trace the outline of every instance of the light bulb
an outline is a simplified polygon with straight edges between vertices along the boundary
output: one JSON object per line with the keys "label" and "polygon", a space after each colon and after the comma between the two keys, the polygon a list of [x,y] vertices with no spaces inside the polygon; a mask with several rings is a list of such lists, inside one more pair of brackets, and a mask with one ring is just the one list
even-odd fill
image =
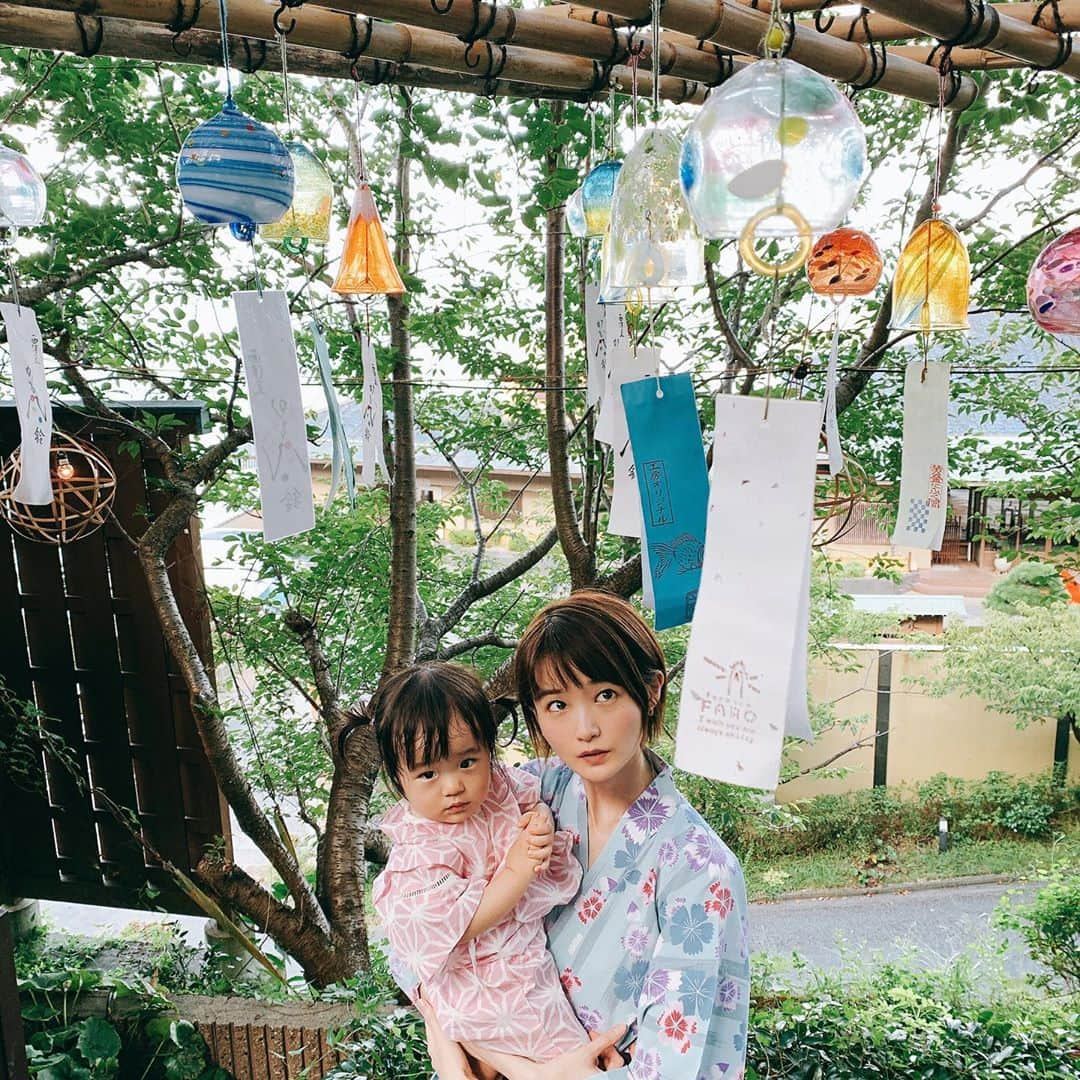
{"label": "light bulb", "polygon": [[75,476],[75,468],[66,456],[62,456],[56,468],[56,473],[57,477],[63,480],[69,480]]}

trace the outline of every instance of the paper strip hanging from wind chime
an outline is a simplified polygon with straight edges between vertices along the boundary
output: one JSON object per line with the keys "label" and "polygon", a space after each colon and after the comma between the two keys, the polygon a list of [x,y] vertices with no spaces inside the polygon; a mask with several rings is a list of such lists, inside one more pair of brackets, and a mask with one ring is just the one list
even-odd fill
{"label": "paper strip hanging from wind chime", "polygon": [[587,333],[592,326],[595,348],[590,343],[590,386],[598,389],[599,413],[594,430],[594,440],[613,446],[616,436],[616,414],[621,408],[621,400],[618,390],[617,373],[630,368],[633,363],[632,343],[624,307],[596,303],[601,310],[587,321]]}
{"label": "paper strip hanging from wind chime", "polygon": [[621,389],[642,509],[642,580],[651,579],[656,615],[656,629],[666,629],[691,620],[699,589],[704,548],[709,483],[692,380],[686,373],[622,384]]}
{"label": "paper strip hanging from wind chime", "polygon": [[374,349],[370,337],[365,333],[361,333],[361,351],[363,375],[362,413],[361,482],[364,487],[374,487],[378,482],[377,468],[382,470],[383,477],[390,479],[385,457],[383,442],[383,396]]}
{"label": "paper strip hanging from wind chime", "polygon": [[252,419],[260,493],[264,540],[274,541],[309,530],[315,521],[306,429],[294,339],[285,292],[275,291],[245,291],[233,293]]}
{"label": "paper strip hanging from wind chime", "polygon": [[322,387],[327,406],[332,451],[331,460],[331,479],[324,506],[330,509],[344,475],[349,508],[356,509],[356,482],[354,461],[339,403],[332,379],[332,369],[327,342],[321,326],[317,319],[312,319],[309,325],[312,334]]}
{"label": "paper strip hanging from wind chime", "polygon": [[639,538],[642,528],[641,505],[621,388],[624,384],[655,375],[659,361],[659,351],[652,347],[641,347],[635,352],[631,350],[619,350],[615,356],[615,369],[612,375],[612,388],[605,402],[605,409],[612,421],[613,481],[608,527],[608,534]]}
{"label": "paper strip hanging from wind chime", "polygon": [[50,505],[53,501],[53,488],[50,470],[50,451],[52,432],[52,410],[48,395],[41,336],[35,313],[31,308],[3,302],[0,306],[0,313],[6,326],[12,367],[12,377],[20,427],[20,476],[12,495],[14,500],[27,505]]}
{"label": "paper strip hanging from wind chime", "polygon": [[913,360],[906,366],[905,375],[901,479],[896,526],[891,539],[894,545],[936,550],[941,548],[946,521],[948,476],[947,438],[950,365],[946,362],[927,363],[922,360]]}
{"label": "paper strip hanging from wind chime", "polygon": [[805,642],[800,650],[797,639],[804,625],[801,607],[810,551],[816,452],[823,411],[818,401],[772,400],[766,420],[764,402],[755,398],[721,395],[716,400],[716,435],[702,580],[689,642],[676,745],[676,766],[704,776],[748,787],[772,789],[778,782],[784,732],[798,712],[792,699],[806,679],[796,671],[797,655],[805,663]]}

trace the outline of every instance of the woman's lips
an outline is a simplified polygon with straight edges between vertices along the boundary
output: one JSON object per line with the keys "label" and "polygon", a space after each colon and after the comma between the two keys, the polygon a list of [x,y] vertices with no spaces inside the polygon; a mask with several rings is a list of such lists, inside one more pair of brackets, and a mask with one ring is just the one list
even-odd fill
{"label": "woman's lips", "polygon": [[584,753],[579,757],[583,760],[591,762],[595,762],[601,760],[606,757],[609,751],[605,750],[597,750]]}

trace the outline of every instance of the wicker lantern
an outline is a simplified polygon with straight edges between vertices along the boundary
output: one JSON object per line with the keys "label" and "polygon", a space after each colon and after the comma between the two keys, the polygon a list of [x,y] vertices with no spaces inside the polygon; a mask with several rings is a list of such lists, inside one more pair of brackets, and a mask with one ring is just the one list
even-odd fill
{"label": "wicker lantern", "polygon": [[17,448],[7,459],[0,471],[0,512],[14,532],[29,540],[53,544],[68,543],[90,535],[103,524],[115,496],[116,476],[112,466],[102,453],[92,445],[61,432],[54,430],[49,461],[54,497],[49,505],[33,506],[15,501],[12,496],[21,472],[20,452]]}

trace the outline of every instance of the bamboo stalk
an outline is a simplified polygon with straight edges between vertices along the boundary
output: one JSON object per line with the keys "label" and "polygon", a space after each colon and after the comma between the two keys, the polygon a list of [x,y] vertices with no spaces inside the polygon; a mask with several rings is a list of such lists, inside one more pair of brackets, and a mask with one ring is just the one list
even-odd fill
{"label": "bamboo stalk", "polygon": [[[631,31],[600,25],[583,25],[569,20],[569,6],[560,4],[538,9],[522,9],[494,3],[432,5],[431,0],[306,0],[311,5],[404,23],[460,36],[588,58],[606,63],[625,64],[629,58]],[[660,63],[662,73],[715,86],[727,76],[727,69],[718,62],[715,51],[698,50],[696,42],[672,41],[662,36]],[[639,62],[651,70],[651,42],[646,38]]]}
{"label": "bamboo stalk", "polygon": [[[101,40],[97,52],[103,55],[174,64],[222,65],[220,34],[193,28],[178,38],[170,31],[125,20],[105,18],[101,20]],[[579,94],[519,83],[509,84],[404,65],[393,65],[363,56],[355,63],[359,79],[373,83],[391,82],[402,85],[496,97],[581,98]],[[74,16],[66,13],[32,9],[8,3],[0,3],[0,44],[82,54],[85,47]],[[351,78],[352,62],[339,53],[290,45],[289,68],[296,74],[327,78]],[[229,35],[230,59],[237,69],[248,72],[268,67],[276,72],[278,64],[275,48],[264,41]],[[98,30],[96,20],[84,20],[90,45],[96,44]]]}
{"label": "bamboo stalk", "polygon": [[[1012,5],[1002,5],[993,9],[996,17],[987,19],[975,30],[971,40],[957,43],[974,48],[985,48],[1040,67],[1054,66],[1061,58],[1061,38],[1051,31],[1010,16],[1003,12]],[[969,10],[966,4],[958,4],[951,0],[873,0],[874,11],[901,19],[940,41],[956,39],[965,33]],[[1057,70],[1065,74],[1080,76],[1080,51],[1064,61]]]}
{"label": "bamboo stalk", "polygon": [[[582,57],[562,56],[514,46],[495,46],[481,42],[468,46],[453,36],[439,32],[378,21],[305,5],[287,17],[296,20],[288,36],[289,44],[351,55],[359,51],[365,57],[462,74],[483,80],[494,79],[542,86],[589,95],[609,85],[628,93],[633,83],[633,71],[625,65],[617,65],[608,72],[595,61]],[[91,16],[124,19],[165,27],[176,18],[175,0],[97,0],[91,12],[77,0],[21,0],[13,6],[80,13],[84,21]],[[277,6],[261,0],[233,0],[229,9],[229,29],[240,37],[276,41],[273,19]],[[707,88],[690,80],[661,76],[660,97],[678,102],[703,103]],[[209,30],[219,29],[217,5],[202,4],[193,26]],[[641,70],[637,83],[640,93],[651,93],[651,74]]]}
{"label": "bamboo stalk", "polygon": [[[951,52],[950,59],[956,70],[984,70],[988,71],[1011,70],[1028,66],[1010,57],[982,49],[963,49],[957,48]],[[895,56],[903,57],[923,64],[934,64],[940,60],[941,50],[939,46],[916,45],[890,45],[887,50],[889,61]]]}
{"label": "bamboo stalk", "polygon": [[[730,0],[666,0],[661,16],[665,27],[722,45],[750,55],[761,55],[763,39],[768,26],[768,15]],[[868,84],[875,71],[874,60],[865,46],[818,33],[814,28],[796,25],[788,54],[793,59],[833,79],[858,86]],[[939,98],[940,77],[936,69],[900,56],[887,66],[876,85],[877,89],[936,105]],[[650,0],[604,0],[604,10],[636,22],[647,20],[650,14]],[[978,92],[977,85],[968,77],[961,75],[948,108],[961,111],[973,102]],[[904,5],[915,0],[900,0]],[[792,10],[786,2],[783,10]]]}
{"label": "bamboo stalk", "polygon": [[[828,34],[859,42],[901,40],[927,36],[925,32],[902,20],[878,14],[870,14],[865,21],[859,16],[836,17],[834,22],[824,31]],[[1027,2],[1001,3],[989,5],[1002,14],[1020,20],[1031,22],[1038,15],[1037,25],[1049,31],[1055,31],[1053,10],[1041,3]],[[1059,0],[1058,8],[1065,31],[1080,30],[1080,0]]]}

